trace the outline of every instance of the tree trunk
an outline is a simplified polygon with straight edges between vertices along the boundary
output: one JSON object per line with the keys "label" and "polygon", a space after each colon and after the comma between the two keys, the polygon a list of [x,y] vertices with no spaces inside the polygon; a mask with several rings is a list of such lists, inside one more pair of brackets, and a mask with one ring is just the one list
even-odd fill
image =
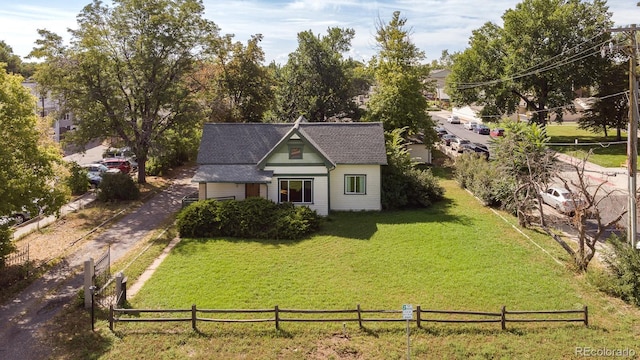
{"label": "tree trunk", "polygon": [[146,157],[143,161],[143,159],[139,159],[138,164],[138,183],[141,184],[145,184],[146,182]]}

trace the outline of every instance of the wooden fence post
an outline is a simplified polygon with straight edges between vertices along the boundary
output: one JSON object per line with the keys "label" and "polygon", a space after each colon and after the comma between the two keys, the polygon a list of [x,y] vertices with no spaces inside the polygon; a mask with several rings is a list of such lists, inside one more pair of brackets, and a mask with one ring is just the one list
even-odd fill
{"label": "wooden fence post", "polygon": [[113,333],[114,321],[114,315],[113,304],[111,304],[109,308],[109,325],[110,331],[112,331]]}
{"label": "wooden fence post", "polygon": [[357,311],[359,327],[361,329],[363,328],[362,321],[361,308],[360,304],[357,304]]}
{"label": "wooden fence post", "polygon": [[84,262],[84,305],[86,309],[90,309],[92,305],[91,298],[91,292],[90,288],[94,285],[93,282],[93,278],[95,274],[94,269],[94,258],[90,258]]}
{"label": "wooden fence post", "polygon": [[584,323],[585,327],[588,327],[588,308],[585,304],[584,309]]}
{"label": "wooden fence post", "polygon": [[278,305],[275,305],[275,311],[274,309],[275,319],[275,326],[277,330],[280,330],[279,323],[279,309]]}
{"label": "wooden fence post", "polygon": [[197,331],[196,321],[197,319],[196,309],[196,305],[194,304],[192,304],[191,313],[192,317],[191,322],[192,320],[192,329],[195,331]]}
{"label": "wooden fence post", "polygon": [[420,328],[421,328],[421,306],[419,305],[417,305],[416,312],[416,317],[417,327]]}
{"label": "wooden fence post", "polygon": [[502,330],[506,330],[506,306],[503,306],[501,312],[501,326]]}

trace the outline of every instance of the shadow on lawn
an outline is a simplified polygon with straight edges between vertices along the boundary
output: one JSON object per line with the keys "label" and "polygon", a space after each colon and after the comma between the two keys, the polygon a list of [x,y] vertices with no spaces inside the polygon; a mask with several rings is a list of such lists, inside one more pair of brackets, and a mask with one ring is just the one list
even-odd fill
{"label": "shadow on lawn", "polygon": [[335,236],[339,237],[362,240],[369,240],[378,230],[378,224],[402,224],[431,223],[435,222],[439,223],[452,222],[467,223],[466,219],[462,217],[450,214],[448,210],[454,203],[449,199],[445,199],[425,209],[418,209],[376,212],[332,212],[321,229],[319,235]]}
{"label": "shadow on lawn", "polygon": [[[452,200],[446,198],[426,209],[417,209],[390,211],[372,211],[332,212],[323,222],[319,231],[303,238],[294,240],[286,239],[253,239],[224,237],[226,238],[193,238],[188,241],[203,243],[215,241],[228,241],[240,243],[258,243],[275,246],[285,246],[308,240],[315,236],[333,236],[350,239],[363,240],[369,240],[378,230],[378,224],[389,224],[393,225],[427,223],[453,223],[468,224],[470,220],[463,216],[449,214],[449,209],[454,205]],[[185,251],[180,243],[174,251],[178,252]],[[193,247],[189,247],[190,251],[198,251]]]}

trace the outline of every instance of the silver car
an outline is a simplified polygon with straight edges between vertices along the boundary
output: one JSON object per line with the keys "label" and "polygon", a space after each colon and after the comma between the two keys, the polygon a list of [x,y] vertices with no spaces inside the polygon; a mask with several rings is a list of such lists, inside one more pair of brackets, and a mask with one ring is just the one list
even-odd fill
{"label": "silver car", "polygon": [[461,152],[463,151],[463,145],[466,144],[470,144],[470,142],[469,140],[456,137],[456,138],[451,140],[451,146],[452,150],[455,150],[460,153]]}
{"label": "silver car", "polygon": [[552,207],[558,211],[565,214],[570,214],[585,206],[586,202],[575,194],[566,189],[558,187],[551,187],[540,193],[541,198],[544,203]]}

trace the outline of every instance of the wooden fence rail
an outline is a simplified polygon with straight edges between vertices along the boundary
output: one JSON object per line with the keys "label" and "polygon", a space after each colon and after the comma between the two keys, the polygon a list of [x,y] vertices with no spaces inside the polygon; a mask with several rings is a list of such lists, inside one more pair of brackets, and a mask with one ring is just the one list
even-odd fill
{"label": "wooden fence rail", "polygon": [[28,244],[18,251],[13,253],[6,258],[5,262],[5,266],[13,266],[11,265],[21,266],[28,262],[29,262],[29,244]]}
{"label": "wooden fence rail", "polygon": [[[462,311],[454,310],[423,310],[419,304],[414,311],[415,318],[408,320],[399,317],[363,317],[372,314],[383,314],[379,316],[390,314],[402,314],[402,310],[363,310],[358,303],[356,309],[336,310],[320,310],[280,309],[278,305],[270,309],[197,309],[195,304],[189,309],[122,309],[109,306],[109,327],[113,332],[115,322],[191,322],[192,328],[197,331],[197,322],[243,323],[272,322],[279,331],[281,322],[358,322],[360,328],[363,328],[363,322],[415,322],[418,328],[422,328],[422,323],[428,322],[439,323],[501,323],[501,329],[506,330],[506,323],[547,322],[580,322],[588,327],[588,309],[585,305],[583,309],[575,310],[514,311],[507,311],[504,305],[499,312]],[[259,318],[215,318],[199,316],[205,314],[273,314],[273,317]],[[142,313],[159,314],[173,314],[190,313],[190,317],[138,317]],[[315,315],[333,314],[339,317],[326,317],[322,318],[302,317],[283,317],[282,314]],[[538,315],[552,315],[561,317],[549,318],[534,317]],[[582,314],[582,316],[572,318],[564,317],[568,314]],[[355,314],[354,318],[343,314]],[[466,318],[451,318],[455,316],[463,316]],[[436,317],[440,315],[450,317]],[[430,313],[431,317],[424,316]]]}

